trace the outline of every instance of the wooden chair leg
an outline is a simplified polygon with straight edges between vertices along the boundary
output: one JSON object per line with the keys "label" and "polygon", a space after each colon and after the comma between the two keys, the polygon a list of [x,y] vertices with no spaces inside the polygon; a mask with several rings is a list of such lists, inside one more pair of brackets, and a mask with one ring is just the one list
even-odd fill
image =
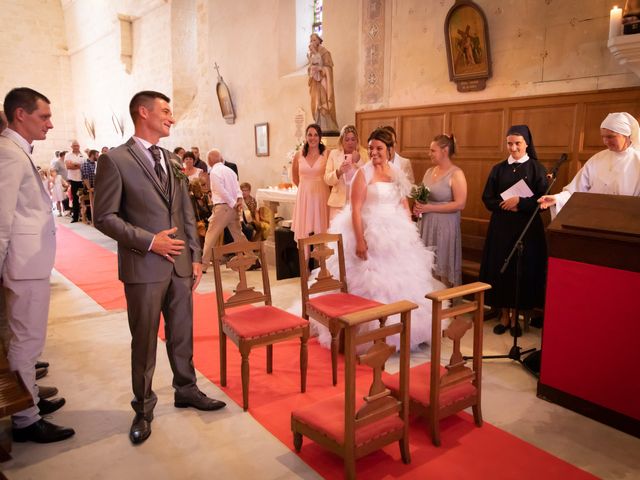
{"label": "wooden chair leg", "polygon": [[439,447],[441,445],[440,436],[439,425],[439,421],[438,419],[430,418],[429,423],[430,423],[430,427],[432,442],[435,446]]}
{"label": "wooden chair leg", "polygon": [[293,432],[293,439],[294,447],[296,452],[299,453],[301,449],[303,441],[303,437],[301,433],[297,432]]}
{"label": "wooden chair leg", "polygon": [[219,351],[220,359],[220,380],[221,386],[227,386],[227,373],[226,362],[227,358],[226,351],[226,346],[227,340],[226,335],[221,330],[220,334],[220,338],[219,342],[220,346],[220,353]]}
{"label": "wooden chair leg", "polygon": [[339,341],[339,336],[340,332],[339,331],[331,331],[331,352],[332,374],[332,382],[334,386],[337,385],[337,375],[338,363]]}
{"label": "wooden chair leg", "polygon": [[248,410],[249,386],[249,376],[250,372],[249,361],[249,351],[245,352],[241,352],[241,358],[242,356],[241,365],[242,394],[243,398],[243,410],[246,411]]}
{"label": "wooden chair leg", "polygon": [[481,427],[483,424],[483,420],[482,418],[481,407],[479,403],[477,404],[472,406],[472,408],[474,419],[476,426]]}
{"label": "wooden chair leg", "polygon": [[410,464],[411,461],[409,445],[408,435],[405,436],[399,440],[399,444],[401,455],[402,460],[404,464]]}
{"label": "wooden chair leg", "polygon": [[344,460],[345,470],[345,478],[349,480],[355,480],[356,478],[356,470],[355,459],[353,456],[349,456],[349,458],[345,458]]}
{"label": "wooden chair leg", "polygon": [[267,348],[267,353],[266,357],[267,363],[267,374],[271,374],[273,370],[273,345],[267,345],[266,350]]}
{"label": "wooden chair leg", "polygon": [[307,343],[308,337],[308,333],[301,337],[300,356],[300,362],[301,384],[301,392],[306,393],[307,370],[308,364],[308,347]]}

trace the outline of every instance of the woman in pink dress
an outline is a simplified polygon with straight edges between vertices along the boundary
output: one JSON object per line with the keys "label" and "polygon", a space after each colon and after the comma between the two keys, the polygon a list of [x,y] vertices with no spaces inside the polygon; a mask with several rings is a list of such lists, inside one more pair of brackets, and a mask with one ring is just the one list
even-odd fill
{"label": "woman in pink dress", "polygon": [[298,189],[295,207],[293,213],[292,228],[295,240],[314,234],[323,233],[327,231],[329,220],[327,201],[329,196],[329,188],[324,181],[324,176],[326,164],[326,159],[323,154],[326,148],[321,142],[322,132],[320,126],[316,124],[311,124],[305,129],[306,141],[301,152],[297,152],[293,160],[292,171],[293,183],[297,185]]}

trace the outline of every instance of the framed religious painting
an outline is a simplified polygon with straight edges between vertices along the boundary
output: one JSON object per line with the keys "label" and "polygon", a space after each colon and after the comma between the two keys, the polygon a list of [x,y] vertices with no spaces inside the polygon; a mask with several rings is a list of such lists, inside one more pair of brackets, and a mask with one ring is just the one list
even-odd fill
{"label": "framed religious painting", "polygon": [[260,123],[255,125],[254,131],[255,149],[256,156],[269,156],[269,128],[268,123]]}
{"label": "framed religious painting", "polygon": [[444,28],[446,49],[450,80],[456,82],[458,91],[462,92],[483,90],[486,85],[486,80],[491,77],[491,60],[488,28],[486,18],[480,7],[470,0],[457,0],[446,16]]}

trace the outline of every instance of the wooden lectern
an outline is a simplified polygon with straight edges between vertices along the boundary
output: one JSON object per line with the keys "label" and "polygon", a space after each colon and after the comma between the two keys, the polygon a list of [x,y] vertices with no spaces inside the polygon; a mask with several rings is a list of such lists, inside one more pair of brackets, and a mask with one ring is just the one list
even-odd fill
{"label": "wooden lectern", "polygon": [[549,256],[540,377],[537,392],[539,396],[640,438],[640,367],[637,360],[640,355],[640,198],[636,197],[581,193],[575,193],[548,228],[548,246]]}

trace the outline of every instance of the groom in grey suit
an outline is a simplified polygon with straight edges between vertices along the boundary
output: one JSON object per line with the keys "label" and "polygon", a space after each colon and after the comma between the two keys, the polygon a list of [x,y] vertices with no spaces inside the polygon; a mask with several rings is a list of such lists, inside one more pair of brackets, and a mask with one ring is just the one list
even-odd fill
{"label": "groom in grey suit", "polygon": [[52,413],[64,405],[65,400],[61,398],[53,401],[39,399],[35,376],[35,365],[43,350],[45,344],[50,298],[50,277],[56,251],[55,228],[50,197],[43,184],[31,158],[33,140],[45,140],[48,130],[52,129],[50,102],[45,96],[29,88],[12,89],[5,97],[4,108],[8,121],[8,127],[0,135],[0,190],[2,197],[0,204],[0,273],[2,284],[2,294],[6,303],[8,323],[11,335],[9,342],[8,359],[11,369],[18,372],[25,384],[31,391],[34,405],[13,415],[13,440],[48,443],[66,439],[74,434],[73,429],[61,427],[42,419],[41,415]]}
{"label": "groom in grey suit", "polygon": [[201,251],[197,235],[195,217],[188,191],[188,181],[170,158],[170,152],[156,145],[160,138],[168,136],[174,120],[167,95],[152,91],[142,91],[133,96],[129,107],[135,128],[134,136],[124,144],[100,156],[95,182],[94,221],[97,228],[118,242],[119,279],[124,283],[130,329],[132,336],[132,382],[134,397],[131,403],[136,414],[130,431],[130,439],[135,444],[144,442],[152,432],[150,427],[157,398],[152,389],[160,314],[165,319],[166,347],[173,374],[175,407],[192,407],[202,410],[215,410],[225,406],[224,402],[209,398],[197,388],[193,359],[193,292],[201,278]]}

